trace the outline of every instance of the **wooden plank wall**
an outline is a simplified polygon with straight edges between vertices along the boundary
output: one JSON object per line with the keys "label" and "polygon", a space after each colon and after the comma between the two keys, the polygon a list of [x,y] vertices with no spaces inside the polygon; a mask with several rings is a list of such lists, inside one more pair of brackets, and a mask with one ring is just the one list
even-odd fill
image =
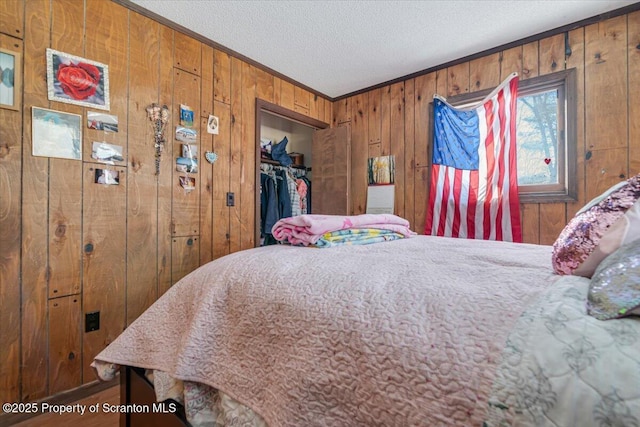
{"label": "wooden plank wall", "polygon": [[[331,120],[331,101],[115,3],[102,0],[0,0],[0,47],[23,54],[22,110],[0,109],[0,352],[0,401],[34,401],[96,380],[89,367],[92,358],[180,278],[205,262],[255,245],[255,96],[323,121]],[[51,48],[109,65],[111,105],[109,113],[119,117],[119,132],[111,133],[83,128],[83,161],[32,156],[31,111],[33,106],[80,114],[86,123],[86,112],[93,109],[47,100],[45,48]],[[194,110],[199,149],[199,173],[189,175],[196,179],[196,190],[188,193],[179,185],[180,172],[175,171],[175,158],[181,154],[181,143],[173,138],[180,104],[187,104]],[[145,109],[152,103],[165,104],[172,110],[159,175],[155,174],[155,152],[151,125]],[[122,146],[125,160],[109,166],[90,158],[94,140]],[[119,170],[120,185],[108,186],[93,183],[96,168]],[[85,313],[100,310],[100,330],[85,333]],[[220,118],[219,135],[206,134],[206,122],[211,113]],[[204,160],[205,151],[215,151],[219,157],[213,165]],[[226,207],[226,193],[235,192],[236,206]]]}
{"label": "wooden plank wall", "polygon": [[[0,387],[2,397],[6,399],[19,396],[20,388],[20,371],[17,367],[21,358],[21,341],[20,330],[21,320],[20,311],[14,308],[20,307],[21,295],[20,281],[21,269],[21,207],[22,187],[20,180],[8,178],[20,176],[22,166],[22,112],[18,110],[0,109],[0,343]],[[7,29],[13,35],[22,36],[22,26],[10,21],[12,11],[5,5],[0,5],[0,26]],[[0,34],[0,48],[20,52],[24,52],[22,39]]]}
{"label": "wooden plank wall", "polygon": [[332,126],[350,124],[352,132],[352,214],[364,213],[366,204],[366,177],[365,168],[367,156],[392,154],[396,156],[397,175],[403,178],[396,183],[396,212],[409,220],[414,230],[423,234],[428,201],[429,169],[429,105],[434,93],[450,96],[494,87],[512,72],[517,71],[522,80],[570,68],[577,70],[577,165],[578,201],[574,203],[541,203],[520,205],[524,240],[529,243],[552,244],[564,226],[585,203],[618,181],[640,172],[640,62],[640,12],[634,12],[509,49],[387,86],[338,100],[333,103]]}
{"label": "wooden plank wall", "polygon": [[[100,0],[0,0],[0,46],[23,54],[21,111],[0,109],[0,340],[0,401],[33,401],[95,380],[88,366],[93,357],[178,279],[208,261],[254,245],[255,233],[255,96],[337,126],[347,126],[351,133],[351,213],[363,213],[366,205],[366,156],[392,154],[396,156],[396,212],[409,220],[416,231],[423,232],[429,184],[428,107],[434,93],[452,95],[492,87],[514,70],[524,79],[568,68],[576,68],[578,79],[578,203],[521,205],[525,241],[551,244],[563,225],[584,203],[620,179],[640,170],[640,12],[621,16],[370,91],[333,102],[117,4]],[[86,119],[87,108],[47,100],[45,49],[49,47],[110,65],[111,113],[119,117],[119,133],[109,133],[83,128],[83,161],[32,156],[31,110],[33,106],[80,114]],[[174,161],[182,149],[173,137],[180,103],[188,104],[195,112],[195,128],[199,130],[199,173],[194,175],[197,190],[187,193],[180,187]],[[151,102],[168,105],[172,113],[167,129],[167,141],[157,177],[151,127],[145,109]],[[104,141],[122,146],[125,160],[112,165],[99,164],[90,157],[93,141]],[[96,167],[120,171],[120,185],[108,187],[92,183]],[[85,333],[84,314],[100,310],[101,330]],[[203,131],[210,112],[221,118],[219,135],[210,135]],[[220,158],[212,165],[204,160],[204,151],[215,151]],[[235,192],[236,205],[226,207],[226,192]]]}

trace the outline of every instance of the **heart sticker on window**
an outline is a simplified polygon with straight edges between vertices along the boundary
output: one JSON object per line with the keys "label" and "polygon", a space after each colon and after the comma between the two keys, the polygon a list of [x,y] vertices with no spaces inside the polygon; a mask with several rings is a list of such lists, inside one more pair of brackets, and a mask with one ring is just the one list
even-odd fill
{"label": "heart sticker on window", "polygon": [[547,165],[549,165],[551,161],[551,159],[549,158],[545,158],[544,161]]}

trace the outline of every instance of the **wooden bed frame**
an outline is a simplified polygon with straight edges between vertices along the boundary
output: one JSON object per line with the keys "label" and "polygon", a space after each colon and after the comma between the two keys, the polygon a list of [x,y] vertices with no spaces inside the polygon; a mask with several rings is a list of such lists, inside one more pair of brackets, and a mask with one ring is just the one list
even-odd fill
{"label": "wooden bed frame", "polygon": [[[152,384],[147,379],[144,375],[144,369],[122,366],[120,369],[120,395],[121,405],[141,405],[141,407],[148,408],[148,412],[121,413],[120,418],[120,427],[190,427],[191,425],[186,419],[184,407],[180,404],[172,400],[164,405],[165,412],[159,411],[153,411],[154,403],[158,409],[155,391]],[[176,413],[171,413],[169,403],[176,405],[177,409]]]}

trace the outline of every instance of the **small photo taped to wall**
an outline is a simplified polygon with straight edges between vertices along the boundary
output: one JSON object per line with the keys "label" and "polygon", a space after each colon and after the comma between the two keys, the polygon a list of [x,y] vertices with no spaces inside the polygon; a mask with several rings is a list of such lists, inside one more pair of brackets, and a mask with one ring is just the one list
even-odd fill
{"label": "small photo taped to wall", "polygon": [[94,181],[96,184],[111,185],[119,185],[119,171],[114,170],[102,169],[95,169],[95,177]]}
{"label": "small photo taped to wall", "polygon": [[182,104],[180,106],[180,125],[188,127],[192,127],[194,123],[194,112],[189,106]]}
{"label": "small photo taped to wall", "polygon": [[198,146],[194,144],[182,144],[182,157],[185,158],[193,159],[197,159],[198,155]]}
{"label": "small photo taped to wall", "polygon": [[178,157],[176,160],[176,169],[178,172],[197,173],[198,171],[198,161],[194,158]]}
{"label": "small photo taped to wall", "polygon": [[118,132],[118,117],[114,115],[103,113],[88,111],[87,114],[87,127],[91,129],[107,131],[108,132]]}
{"label": "small photo taped to wall", "polygon": [[184,176],[180,176],[179,178],[180,184],[185,190],[185,191],[189,192],[195,189],[196,183],[196,181],[194,177]]}
{"label": "small photo taped to wall", "polygon": [[175,139],[182,142],[189,143],[193,143],[197,142],[197,131],[191,128],[180,126],[176,126]]}
{"label": "small photo taped to wall", "polygon": [[92,150],[91,157],[94,159],[104,163],[113,164],[117,161],[123,161],[124,159],[122,154],[123,150],[122,146],[115,145],[102,142],[98,142],[94,141],[92,146]]}
{"label": "small photo taped to wall", "polygon": [[210,134],[215,134],[215,135],[219,134],[219,119],[218,117],[213,115],[209,115],[207,123],[207,132]]}

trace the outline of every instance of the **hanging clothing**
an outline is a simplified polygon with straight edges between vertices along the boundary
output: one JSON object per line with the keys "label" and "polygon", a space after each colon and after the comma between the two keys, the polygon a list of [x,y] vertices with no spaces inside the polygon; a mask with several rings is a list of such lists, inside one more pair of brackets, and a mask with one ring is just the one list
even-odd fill
{"label": "hanging clothing", "polygon": [[263,246],[280,243],[273,236],[271,232],[274,225],[280,219],[311,213],[311,182],[306,176],[306,169],[285,167],[263,163],[260,167],[261,171],[260,178],[260,245]]}
{"label": "hanging clothing", "polygon": [[292,212],[291,216],[298,216],[302,214],[302,210],[300,207],[300,196],[297,190],[296,180],[294,178],[290,173],[286,173],[287,183],[289,195],[291,202],[291,206]]}
{"label": "hanging clothing", "polygon": [[264,173],[260,174],[261,181],[260,185],[261,215],[260,229],[261,235],[271,234],[271,229],[280,218],[278,210],[278,198],[276,190],[276,183],[274,178],[268,174]]}
{"label": "hanging clothing", "polygon": [[277,189],[278,203],[278,210],[279,218],[283,218],[292,216],[292,212],[291,201],[289,194],[287,182],[287,174],[286,170],[281,169],[275,171]]}
{"label": "hanging clothing", "polygon": [[296,179],[297,191],[300,196],[300,206],[302,213],[303,214],[307,214],[307,198],[306,200],[307,192],[307,186],[305,181],[300,178]]}
{"label": "hanging clothing", "polygon": [[307,188],[306,196],[307,208],[307,214],[312,214],[312,201],[311,197],[312,197],[311,185],[311,181],[308,177],[304,176],[300,178],[305,181]]}

